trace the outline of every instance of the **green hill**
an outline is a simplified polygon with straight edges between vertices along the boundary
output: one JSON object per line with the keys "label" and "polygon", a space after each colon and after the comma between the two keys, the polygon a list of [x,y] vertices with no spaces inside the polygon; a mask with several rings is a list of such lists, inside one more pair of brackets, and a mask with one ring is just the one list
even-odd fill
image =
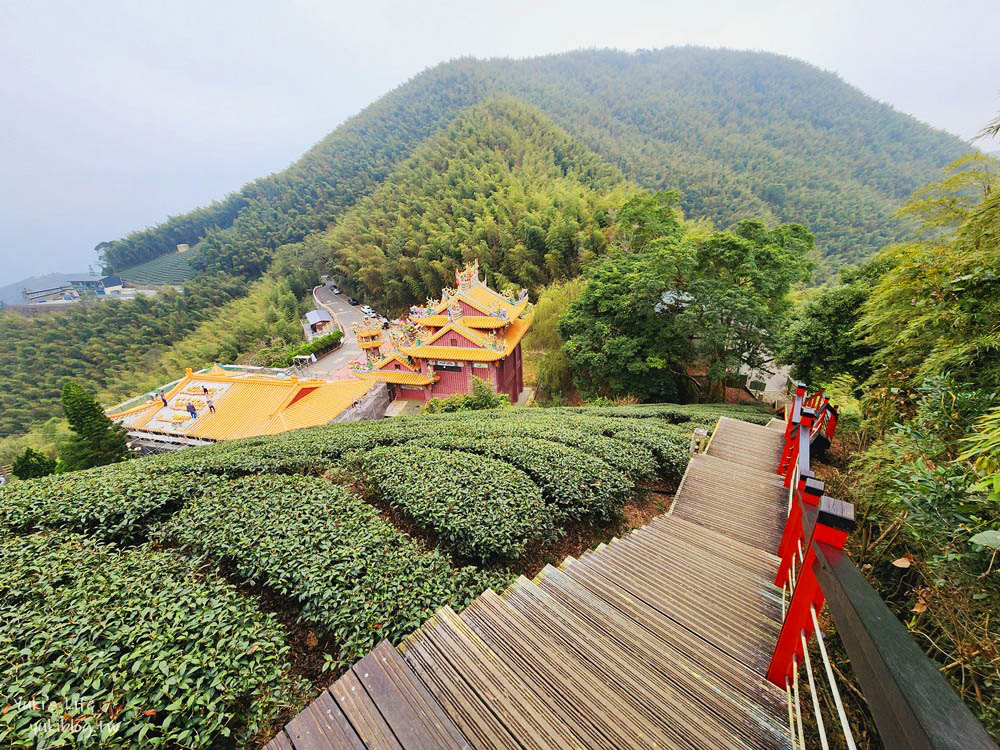
{"label": "green hill", "polygon": [[647,52],[584,51],[518,61],[460,59],[427,70],[345,122],[287,170],[251,183],[224,201],[111,244],[103,249],[108,266],[148,259],[181,243],[208,237],[201,265],[258,276],[267,266],[273,249],[323,229],[361,197],[370,193],[428,137],[449,124],[464,108],[497,95],[511,96],[537,106],[555,122],[645,188],[680,188],[686,214],[710,217],[721,226],[750,215],[781,221],[801,221],[816,233],[820,249],[834,264],[862,259],[899,235],[900,225],[890,215],[908,193],[936,176],[937,169],[970,149],[958,138],[931,128],[868,97],[836,76],[799,61],[773,54],[684,47]]}
{"label": "green hill", "polygon": [[442,287],[455,284],[453,269],[472,258],[478,259],[492,286],[499,289],[511,284],[533,290],[553,280],[573,277],[580,272],[581,264],[603,252],[611,215],[637,187],[626,182],[622,174],[573,138],[537,110],[511,99],[487,101],[462,113],[450,126],[424,143],[386,179],[372,195],[363,198],[325,232],[306,243],[319,265],[327,264],[347,288],[386,309],[397,310],[440,294]]}

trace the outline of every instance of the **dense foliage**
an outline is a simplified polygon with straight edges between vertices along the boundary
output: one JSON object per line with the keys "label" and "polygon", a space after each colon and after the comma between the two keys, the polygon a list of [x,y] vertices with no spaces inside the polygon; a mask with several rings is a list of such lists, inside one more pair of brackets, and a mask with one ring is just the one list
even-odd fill
{"label": "dense foliage", "polygon": [[21,479],[28,479],[46,476],[53,473],[56,467],[56,460],[42,452],[35,450],[29,446],[15,459],[12,465],[12,474]]}
{"label": "dense foliage", "polygon": [[[458,451],[477,454],[508,463],[526,473],[540,490],[555,524],[586,519],[607,523],[618,517],[628,496],[635,488],[629,478],[598,458],[593,457],[583,450],[535,438],[521,437],[503,437],[499,435],[445,435],[420,440],[420,445],[451,452]],[[478,480],[473,478],[468,481],[474,485]]]}
{"label": "dense foliage", "polygon": [[246,743],[276,720],[282,710],[301,701],[309,687],[289,674],[283,631],[272,616],[261,613],[255,604],[217,576],[201,572],[195,563],[173,553],[141,547],[123,550],[72,534],[33,534],[0,538],[0,654],[4,677],[0,690],[0,745],[7,747],[215,747],[222,736]]}
{"label": "dense foliage", "polygon": [[997,491],[997,395],[1000,391],[998,268],[1000,264],[1000,162],[976,155],[952,163],[943,179],[916,192],[900,211],[911,223],[912,239],[886,248],[872,261],[804,303],[785,340],[781,356],[793,364],[796,374],[807,374],[830,386],[844,413],[853,412],[839,427],[842,443],[856,449],[850,460],[826,477],[830,490],[855,503],[862,528],[852,539],[851,550],[875,586],[991,731],[1000,732],[998,705],[1000,634],[995,616],[1000,604],[995,542],[1000,543],[1000,495]]}
{"label": "dense foliage", "polygon": [[300,603],[302,618],[317,624],[335,637],[339,652],[333,655],[333,666],[345,666],[359,659],[385,637],[395,642],[416,628],[439,607],[450,604],[460,608],[490,583],[471,568],[452,570],[446,557],[435,551],[425,552],[410,538],[379,518],[377,510],[329,481],[307,477],[256,476],[221,483],[188,504],[157,533],[161,539],[233,564],[244,578],[262,583]]}
{"label": "dense foliage", "polygon": [[129,542],[143,539],[152,524],[175,511],[189,499],[210,486],[210,478],[186,472],[158,472],[154,462],[135,460],[124,463],[44,477],[24,482],[12,483],[0,490],[0,532],[5,533],[60,528],[91,534],[102,540]]}
{"label": "dense foliage", "polygon": [[449,128],[417,149],[371,196],[363,199],[327,232],[309,243],[347,289],[383,308],[397,310],[439,295],[442,287],[454,285],[454,267],[477,257],[489,284],[498,290],[512,285],[534,289],[554,279],[572,278],[587,261],[602,253],[607,243],[605,232],[610,215],[627,193],[622,174],[572,139],[535,109],[506,100],[489,101],[461,115]]}
{"label": "dense foliage", "polygon": [[661,192],[655,195],[639,194],[623,206],[616,230],[616,252],[585,274],[586,286],[559,319],[558,329],[575,383],[585,394],[609,397],[635,396],[642,400],[678,400],[703,390],[721,400],[721,386],[746,368],[759,369],[770,357],[789,306],[787,296],[792,284],[807,281],[811,269],[807,256],[813,246],[813,237],[800,225],[783,225],[770,230],[758,221],[744,220],[727,232],[705,232],[683,229],[675,213],[676,193]]}

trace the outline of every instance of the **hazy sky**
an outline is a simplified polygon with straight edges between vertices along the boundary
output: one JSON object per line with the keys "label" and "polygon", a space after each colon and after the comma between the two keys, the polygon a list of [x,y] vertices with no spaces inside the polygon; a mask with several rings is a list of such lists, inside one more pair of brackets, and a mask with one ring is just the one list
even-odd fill
{"label": "hazy sky", "polygon": [[460,55],[525,57],[586,47],[649,48],[688,44],[773,51],[800,58],[835,72],[870,95],[935,126],[969,139],[1000,109],[999,0],[940,3],[876,0],[814,3],[802,2],[585,0],[360,2],[178,0],[104,1],[0,0],[0,98],[3,121],[0,161],[0,284],[48,271],[79,271],[96,262],[92,247],[224,195],[251,179],[283,168],[343,120],[425,68]]}

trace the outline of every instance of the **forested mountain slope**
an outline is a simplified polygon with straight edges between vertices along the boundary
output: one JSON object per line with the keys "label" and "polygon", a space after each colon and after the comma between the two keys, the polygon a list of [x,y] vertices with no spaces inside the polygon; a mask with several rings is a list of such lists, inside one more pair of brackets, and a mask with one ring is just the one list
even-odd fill
{"label": "forested mountain slope", "polygon": [[[816,233],[819,248],[836,263],[861,259],[899,236],[900,227],[890,214],[906,195],[935,176],[938,169],[970,149],[957,138],[932,128],[875,101],[833,75],[796,60],[771,54],[686,47],[631,54],[611,51],[584,51],[519,61],[461,59],[425,71],[344,123],[287,170],[253,182],[221,203],[110,244],[103,253],[114,269],[140,262],[183,242],[194,243],[208,232],[204,265],[259,276],[275,248],[322,229],[360,197],[371,192],[423,140],[452,121],[462,109],[502,93],[530,102],[645,188],[680,188],[686,214],[709,216],[722,226],[749,215],[804,222]],[[214,223],[227,231],[208,230]]]}
{"label": "forested mountain slope", "polygon": [[552,123],[536,109],[511,99],[489,100],[465,112],[444,131],[433,137],[397,168],[373,194],[361,200],[329,230],[305,243],[316,265],[336,274],[348,288],[393,311],[439,295],[442,287],[453,285],[455,266],[477,258],[494,289],[512,285],[536,289],[552,280],[570,278],[580,273],[581,264],[603,252],[613,213],[637,187],[626,182],[621,173]]}

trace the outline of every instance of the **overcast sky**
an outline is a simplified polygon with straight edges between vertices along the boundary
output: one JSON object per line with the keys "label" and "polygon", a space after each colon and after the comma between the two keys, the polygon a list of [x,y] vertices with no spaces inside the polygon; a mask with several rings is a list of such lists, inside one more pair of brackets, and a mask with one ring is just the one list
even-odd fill
{"label": "overcast sky", "polygon": [[0,99],[3,115],[0,163],[0,284],[51,271],[81,272],[97,260],[92,247],[222,196],[254,178],[283,168],[343,120],[425,68],[461,55],[526,57],[587,47],[609,47],[629,50],[688,44],[773,51],[794,56],[835,72],[870,95],[968,140],[1000,109],[1000,0],[925,3],[918,1],[785,2],[636,0],[531,0],[378,2],[227,1],[0,0]]}

